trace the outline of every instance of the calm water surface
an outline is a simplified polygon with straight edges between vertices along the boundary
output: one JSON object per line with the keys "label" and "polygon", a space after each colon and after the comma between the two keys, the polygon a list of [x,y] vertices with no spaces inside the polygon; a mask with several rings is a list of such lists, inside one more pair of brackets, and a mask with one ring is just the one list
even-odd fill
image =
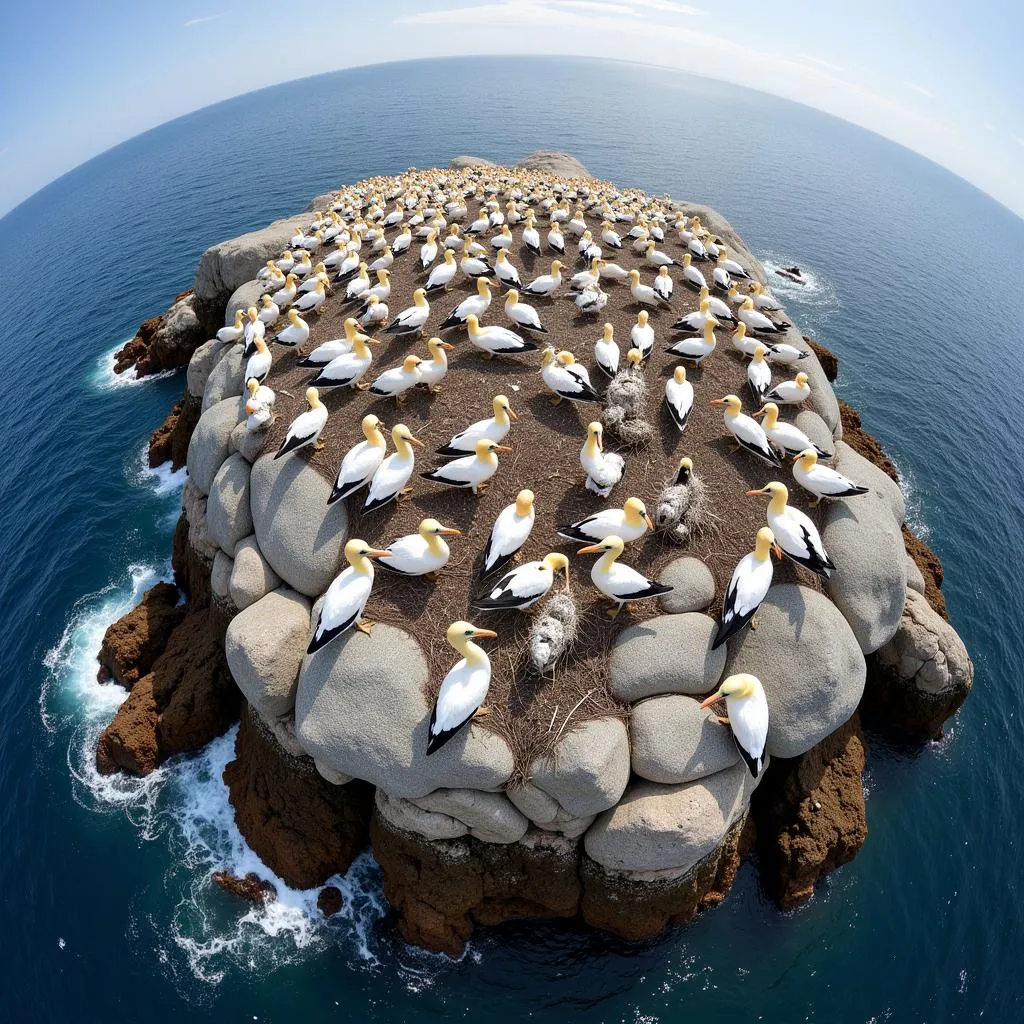
{"label": "calm water surface", "polygon": [[[1024,222],[959,179],[891,142],[806,108],[682,74],[582,60],[518,60],[504,71],[491,59],[382,66],[329,75],[263,91],[201,111],[136,138],[65,176],[0,221],[0,255],[13,301],[0,327],[6,386],[0,421],[4,443],[0,599],[5,619],[0,696],[0,981],[9,1018],[163,1020],[407,1020],[668,1021],[924,1021],[1021,1019],[1020,709],[1022,451],[1008,432],[1021,411],[1019,357],[1024,308]],[[841,355],[841,391],[895,457],[905,477],[913,519],[945,561],[949,608],[977,663],[976,691],[941,742],[910,752],[873,738],[868,775],[870,840],[854,863],[837,873],[802,911],[782,915],[763,899],[749,865],[722,907],[655,943],[631,946],[586,932],[532,925],[482,935],[458,963],[404,947],[388,925],[373,861],[364,857],[345,878],[346,917],[324,926],[308,915],[311,894],[287,893],[266,912],[247,911],[209,886],[209,870],[258,866],[234,829],[219,773],[231,756],[232,735],[140,782],[96,777],[91,761],[96,736],[125,695],[95,682],[95,653],[104,628],[165,573],[182,479],[144,469],[146,440],[184,386],[181,375],[135,384],[111,380],[109,353],[189,282],[204,247],[302,207],[312,195],[363,176],[443,163],[460,151],[510,162],[534,148],[567,149],[598,176],[716,205],[763,259],[807,267],[812,287],[777,286],[795,320]],[[519,81],[520,108],[544,111],[535,118],[496,116],[510,81]]]}

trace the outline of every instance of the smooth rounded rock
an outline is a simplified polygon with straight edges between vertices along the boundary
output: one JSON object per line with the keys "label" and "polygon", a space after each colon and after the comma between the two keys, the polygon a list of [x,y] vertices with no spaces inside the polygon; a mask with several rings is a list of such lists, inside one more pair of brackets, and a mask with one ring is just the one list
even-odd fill
{"label": "smooth rounded rock", "polygon": [[206,409],[199,418],[189,443],[186,462],[189,478],[195,487],[205,496],[209,494],[216,474],[230,454],[230,437],[238,418],[238,400],[227,400],[216,404]]}
{"label": "smooth rounded rock", "polygon": [[612,651],[610,666],[610,684],[612,692],[618,699],[631,702],[662,693],[706,694],[720,678],[726,659],[725,648],[711,649],[716,627],[715,621],[705,614],[692,613],[663,615],[629,627],[620,634]]}
{"label": "smooth rounded rock", "polygon": [[629,872],[675,870],[688,870],[717,848],[730,828],[745,812],[755,783],[744,764],[738,765],[690,783],[668,786],[646,781],[633,782],[617,806],[600,816],[584,837],[585,851],[596,862],[609,870]]}
{"label": "smooth rounded rock", "polygon": [[836,450],[836,442],[833,437],[832,431],[822,418],[814,410],[806,409],[797,413],[794,422],[796,427],[804,432],[812,443],[816,445],[824,451],[834,455]]}
{"label": "smooth rounded rock", "polygon": [[773,585],[759,609],[757,631],[745,630],[728,642],[728,658],[724,675],[747,671],[759,678],[764,688],[769,708],[768,754],[789,759],[805,752],[841,726],[855,710],[863,693],[866,675],[866,663],[855,636],[838,608],[822,594],[795,584]]}
{"label": "smooth rounded rock", "polygon": [[375,803],[377,811],[388,823],[399,829],[419,835],[431,841],[454,839],[464,836],[469,832],[468,826],[449,815],[424,809],[409,800],[388,794],[383,789],[377,788],[375,796]]}
{"label": "smooth rounded rock", "polygon": [[[238,400],[242,396],[244,367],[242,359],[243,355],[243,346],[235,343],[218,359],[210,372],[203,392],[202,407],[203,412],[220,402],[230,398]],[[236,405],[236,421],[237,423],[242,406],[240,402]]]}
{"label": "smooth rounded rock", "polygon": [[453,158],[449,161],[448,167],[451,169],[463,169],[475,167],[481,167],[496,166],[493,162],[484,158],[466,155],[461,155]]}
{"label": "smooth rounded rock", "polygon": [[186,480],[182,495],[182,508],[189,525],[188,538],[190,547],[202,558],[213,560],[220,548],[209,536],[206,513],[207,499],[190,478]]}
{"label": "smooth rounded rock", "polygon": [[673,587],[672,591],[662,596],[659,601],[663,610],[670,613],[681,613],[701,611],[708,607],[715,595],[715,582],[711,571],[701,559],[691,556],[684,556],[670,563],[659,574],[660,581]]}
{"label": "smooth rounded rock", "polygon": [[210,582],[211,591],[214,596],[223,600],[228,600],[230,595],[230,578],[233,567],[233,560],[221,550],[216,550],[211,571]]}
{"label": "smooth rounded rock", "polygon": [[592,176],[578,159],[565,152],[537,150],[527,155],[514,166],[518,168],[535,170],[565,177],[579,177],[586,178]]}
{"label": "smooth rounded rock", "polygon": [[[844,442],[838,441],[836,445],[836,457],[833,464],[837,470],[859,485],[867,487],[887,504],[897,525],[903,524],[905,514],[905,499],[899,484],[886,473]],[[845,500],[857,502],[860,496]]]}
{"label": "smooth rounded rock", "polygon": [[296,723],[300,743],[319,764],[368,781],[394,796],[416,799],[441,788],[498,791],[505,785],[513,770],[513,754],[504,739],[478,725],[470,724],[433,755],[426,755],[430,710],[424,694],[429,668],[417,642],[402,629],[378,623],[371,637],[351,630],[303,662],[296,700]]}
{"label": "smooth rounded rock", "polygon": [[504,844],[516,842],[525,834],[529,826],[528,818],[520,813],[504,794],[483,792],[471,789],[439,789],[424,797],[411,801],[424,810],[447,815],[463,823],[472,837],[485,842]]}
{"label": "smooth rounded rock", "polygon": [[233,555],[238,542],[253,533],[249,491],[250,465],[241,455],[236,453],[228,456],[214,478],[208,498],[207,509],[208,528],[211,537],[226,554]]}
{"label": "smooth rounded rock", "polygon": [[907,587],[912,590],[920,594],[924,595],[926,591],[926,583],[922,571],[912,557],[908,554],[906,557],[907,563]]}
{"label": "smooth rounded rock", "polygon": [[631,745],[632,767],[634,774],[651,781],[666,784],[685,783],[729,768],[740,760],[730,728],[718,722],[715,713],[701,709],[698,700],[682,695],[665,695],[642,701],[634,707],[631,722]]}
{"label": "smooth rounded rock", "polygon": [[531,784],[557,801],[560,807],[577,817],[592,815],[614,805],[625,789],[629,776],[629,746],[626,726],[619,718],[604,717],[587,721],[565,733],[551,754],[532,763],[530,771]]}
{"label": "smooth rounded rock", "polygon": [[262,282],[255,280],[247,281],[236,288],[229,298],[225,308],[224,320],[225,326],[233,323],[236,310],[247,311],[251,306],[259,309],[264,291]]}
{"label": "smooth rounded rock", "polygon": [[281,580],[260,552],[255,536],[246,537],[236,545],[230,584],[230,595],[233,602],[241,611],[280,586]]}
{"label": "smooth rounded rock", "polygon": [[905,601],[907,571],[905,546],[900,526],[894,518],[890,500],[874,489],[868,493],[832,502],[827,511],[821,535],[825,548],[838,568],[826,584],[826,590],[851,627],[864,653],[872,653],[892,638],[899,624]]}
{"label": "smooth rounded rock", "polygon": [[308,640],[310,628],[310,601],[293,590],[277,589],[236,614],[228,625],[225,638],[226,656],[233,678],[251,706],[267,721],[289,714],[293,710],[299,670]]}
{"label": "smooth rounded rock", "polygon": [[187,380],[187,390],[195,398],[202,398],[209,376],[217,362],[227,351],[227,345],[215,337],[204,342],[196,348],[190,359],[186,374]]}
{"label": "smooth rounded rock", "polygon": [[552,797],[529,782],[524,782],[519,785],[508,789],[506,794],[516,808],[534,823],[539,825],[554,821],[560,809],[558,802]]}
{"label": "smooth rounded rock", "polygon": [[250,464],[255,463],[261,454],[266,441],[266,429],[251,431],[247,428],[247,423],[244,419],[236,425],[232,432],[230,442],[232,451],[238,453]]}
{"label": "smooth rounded rock", "polygon": [[301,457],[293,455],[276,460],[269,456],[262,457],[253,465],[250,480],[250,501],[255,533],[262,553],[276,573],[292,587],[313,599],[323,593],[342,568],[342,549],[347,537],[348,519],[343,502],[327,505],[332,485]]}

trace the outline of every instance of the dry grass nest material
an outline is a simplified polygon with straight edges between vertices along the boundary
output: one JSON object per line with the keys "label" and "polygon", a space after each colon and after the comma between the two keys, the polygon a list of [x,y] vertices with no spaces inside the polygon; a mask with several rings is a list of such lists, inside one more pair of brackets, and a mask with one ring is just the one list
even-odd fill
{"label": "dry grass nest material", "polygon": [[[342,456],[361,438],[360,419],[372,411],[389,427],[403,421],[423,443],[409,499],[362,517],[363,491],[348,500],[351,533],[380,548],[415,529],[429,515],[463,532],[451,539],[452,560],[436,581],[378,573],[366,616],[406,629],[419,642],[430,664],[429,701],[457,657],[444,641],[447,625],[462,617],[497,630],[499,639],[485,642],[494,669],[488,702],[492,713],[482,724],[507,738],[521,767],[547,751],[564,730],[598,716],[628,717],[629,709],[609,693],[608,656],[620,630],[661,612],[651,600],[611,621],[589,577],[593,556],[576,557],[577,546],[556,536],[556,528],[636,494],[653,510],[660,490],[686,454],[705,488],[709,524],[684,549],[657,533],[627,547],[623,560],[653,578],[682,553],[696,555],[710,567],[717,585],[710,614],[717,616],[724,591],[738,559],[752,548],[756,532],[765,522],[766,499],[745,497],[745,491],[779,477],[790,485],[792,502],[819,523],[825,509],[812,510],[788,469],[774,470],[743,452],[732,453],[723,434],[722,413],[709,400],[735,392],[751,410],[744,361],[729,347],[730,331],[718,328],[718,348],[700,369],[688,369],[696,400],[685,433],[680,435],[664,408],[664,384],[680,360],[664,351],[676,336],[668,328],[677,318],[698,308],[697,293],[676,279],[671,309],[649,309],[657,343],[644,371],[648,385],[644,418],[655,427],[656,439],[643,450],[621,449],[626,461],[624,477],[606,501],[585,489],[579,457],[588,421],[601,419],[601,406],[565,402],[555,407],[539,373],[539,354],[489,360],[469,342],[465,327],[447,331],[442,337],[455,344],[440,394],[417,389],[402,406],[354,389],[330,389],[321,395],[330,413],[321,450],[296,453],[332,483]],[[531,671],[527,652],[531,617],[521,612],[486,614],[472,610],[469,599],[483,588],[476,575],[496,515],[526,486],[535,491],[537,519],[521,560],[537,559],[556,549],[571,555],[571,584],[580,614],[579,631],[570,656],[543,678]],[[486,492],[478,497],[423,480],[418,473],[436,465],[432,451],[474,420],[490,415],[493,395],[505,393],[519,417],[505,441],[515,450],[501,456],[500,468]],[[606,284],[610,302],[597,316],[581,315],[571,300],[567,280],[553,299],[527,297],[549,332],[534,339],[574,353],[602,393],[606,382],[594,363],[593,344],[609,321],[624,357],[639,309],[625,284]],[[277,391],[277,421],[268,431],[264,452],[276,451],[291,420],[305,408],[304,391],[317,372],[295,366],[298,359],[324,341],[343,335],[343,286],[337,286],[318,314],[309,315],[310,339],[299,351],[271,345],[275,360],[267,383]],[[368,382],[412,352],[428,357],[425,340],[438,332],[438,325],[476,286],[460,274],[449,292],[430,297],[430,316],[422,338],[394,338],[378,330]],[[415,241],[392,265],[391,317],[412,303],[411,292],[425,282]],[[522,246],[520,223],[510,255],[524,283],[547,271],[553,254],[535,257]],[[644,284],[653,281],[653,269],[627,245],[605,253],[626,269],[639,268]],[[776,582],[796,581],[820,591],[817,579],[786,560],[776,565]],[[497,292],[482,323],[509,326]],[[684,250],[672,231],[658,247],[681,260]],[[566,263],[575,271],[575,240],[567,237]],[[588,213],[587,224],[599,239],[600,217]],[[543,242],[547,217],[537,218]],[[774,380],[794,376],[782,367]],[[630,225],[616,225],[625,237]]]}

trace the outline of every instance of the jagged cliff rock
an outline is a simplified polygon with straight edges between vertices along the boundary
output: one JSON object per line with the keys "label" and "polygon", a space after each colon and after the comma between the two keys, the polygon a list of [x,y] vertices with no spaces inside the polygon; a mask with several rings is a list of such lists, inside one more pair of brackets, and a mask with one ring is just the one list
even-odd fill
{"label": "jagged cliff rock", "polygon": [[204,340],[203,329],[192,305],[193,292],[189,291],[178,295],[169,310],[142,322],[136,335],[115,354],[114,372],[120,374],[134,367],[137,377],[144,377],[167,370],[181,368],[187,365],[195,348]]}
{"label": "jagged cliff rock", "polygon": [[241,717],[234,760],[225,767],[224,775],[239,830],[262,861],[292,887],[309,888],[322,883],[336,873],[344,873],[367,843],[370,811],[372,804],[372,787],[356,780],[342,787],[326,782],[317,772],[310,757],[295,758],[287,753],[247,705]]}
{"label": "jagged cliff rock", "polygon": [[867,837],[866,809],[862,780],[865,763],[866,748],[858,714],[854,715],[847,723],[808,752],[794,759],[775,759],[751,803],[757,826],[762,886],[782,908],[789,908],[809,900],[819,879],[854,858]]}
{"label": "jagged cliff rock", "polygon": [[151,469],[170,461],[172,470],[177,470],[184,466],[187,456],[189,442],[201,412],[201,401],[193,397],[186,391],[185,396],[174,405],[163,423],[152,434],[149,447],[148,460]]}
{"label": "jagged cliff rock", "polygon": [[187,611],[178,605],[179,591],[173,584],[158,583],[144,594],[140,604],[110,626],[105,633],[98,657],[100,664],[98,678],[102,681],[113,679],[127,689],[131,689],[151,668],[164,649],[171,634],[181,622]]}

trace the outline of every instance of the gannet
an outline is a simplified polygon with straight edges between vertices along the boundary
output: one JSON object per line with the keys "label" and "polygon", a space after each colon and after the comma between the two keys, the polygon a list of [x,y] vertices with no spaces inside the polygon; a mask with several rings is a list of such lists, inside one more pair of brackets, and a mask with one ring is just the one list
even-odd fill
{"label": "gannet", "polygon": [[636,601],[657,597],[672,591],[673,587],[649,579],[631,567],[617,562],[618,557],[622,554],[624,546],[623,539],[613,534],[599,542],[580,549],[578,554],[601,554],[591,571],[591,578],[594,586],[614,604],[607,614],[614,619],[621,611],[623,606]]}
{"label": "gannet", "polygon": [[801,360],[809,357],[811,353],[789,344],[775,342],[769,348],[768,359],[770,363],[776,363],[784,365],[794,365]]}
{"label": "gannet", "polygon": [[344,304],[348,305],[358,303],[363,301],[370,288],[370,279],[366,262],[359,262],[356,275],[349,280],[346,289]]}
{"label": "gannet", "polygon": [[629,497],[621,508],[611,508],[602,510],[566,526],[557,527],[558,535],[583,544],[603,540],[612,535],[619,536],[625,544],[637,541],[649,530],[654,528],[643,501],[636,497]]}
{"label": "gannet", "polygon": [[277,343],[291,347],[302,346],[308,339],[310,331],[308,324],[299,315],[297,310],[293,308],[287,311],[289,326],[278,332],[273,340]]}
{"label": "gannet", "polygon": [[243,320],[244,314],[242,308],[235,311],[233,324],[225,326],[219,329],[216,334],[217,339],[222,342],[231,343],[241,340],[244,334]]}
{"label": "gannet", "polygon": [[389,544],[384,550],[390,555],[380,566],[388,571],[408,576],[434,576],[449,562],[450,550],[443,537],[462,535],[460,530],[443,526],[439,521],[433,518],[425,518],[420,523],[416,533],[404,536]]}
{"label": "gannet", "polygon": [[[345,338],[331,339],[321,344],[304,357],[297,361],[297,367],[319,367],[327,365],[336,358],[352,351],[355,335],[360,334],[358,321],[350,317],[345,320],[343,325],[345,334]],[[364,343],[372,341],[367,335],[362,335]]]}
{"label": "gannet", "polygon": [[312,381],[313,385],[323,388],[336,387],[359,387],[361,391],[366,388],[366,384],[360,384],[362,378],[368,370],[372,361],[372,355],[367,345],[380,343],[375,339],[369,338],[359,333],[353,334],[351,351],[337,356],[322,368],[318,376]]}
{"label": "gannet", "polygon": [[524,294],[552,297],[562,283],[561,269],[562,263],[557,259],[551,262],[550,274],[538,276],[522,290]]}
{"label": "gannet", "polygon": [[759,406],[764,403],[765,396],[771,385],[771,370],[765,360],[765,356],[768,350],[765,345],[758,343],[755,347],[752,361],[747,365],[747,373],[748,383],[755,402]]}
{"label": "gannet", "polygon": [[843,498],[868,493],[870,488],[858,485],[837,471],[827,466],[818,465],[818,454],[813,446],[809,446],[794,457],[793,475],[797,483],[815,496],[815,501],[811,502],[811,507],[816,507],[823,498]]}
{"label": "gannet", "polygon": [[371,592],[374,580],[374,568],[372,559],[389,557],[388,552],[373,548],[361,539],[352,539],[346,543],[344,550],[349,565],[333,581],[326,592],[314,632],[307,649],[307,654],[312,655],[353,626],[370,636],[373,623],[362,618],[363,611]]}
{"label": "gannet", "polygon": [[712,400],[710,404],[726,406],[723,416],[725,427],[733,437],[737,445],[772,466],[779,467],[781,463],[769,443],[765,432],[757,421],[743,413],[741,400],[737,396],[730,394],[721,399]]}
{"label": "gannet", "polygon": [[399,233],[392,239],[391,246],[393,254],[397,256],[405,252],[410,248],[412,240],[412,235],[411,230],[407,224],[402,224],[399,229]]}
{"label": "gannet", "polygon": [[382,431],[385,427],[375,415],[369,414],[363,417],[361,424],[364,440],[353,446],[342,459],[332,491],[327,501],[329,505],[341,500],[368,485],[386,455],[386,440]]}
{"label": "gannet", "polygon": [[543,325],[535,308],[521,301],[517,288],[512,288],[505,294],[504,311],[510,322],[524,329],[539,333],[547,333],[547,329]]}
{"label": "gannet", "polygon": [[603,261],[599,258],[595,258],[590,261],[589,268],[574,274],[570,280],[569,285],[570,289],[577,291],[598,287],[600,279],[600,270]]}
{"label": "gannet", "polygon": [[505,507],[499,514],[492,528],[484,551],[480,574],[482,578],[501,568],[513,559],[530,535],[535,521],[535,501],[533,491],[524,488],[518,493],[515,502]]}
{"label": "gannet", "polygon": [[497,452],[511,452],[511,448],[489,439],[483,438],[475,442],[475,453],[448,461],[442,466],[419,474],[425,479],[456,488],[470,488],[475,496],[485,490],[499,467]]}
{"label": "gannet", "polygon": [[758,678],[750,674],[742,673],[729,676],[717,690],[701,703],[701,708],[707,708],[724,697],[728,714],[721,722],[730,726],[737,749],[753,778],[758,778],[764,767],[766,742],[769,723],[769,709],[762,685]]}
{"label": "gannet", "polygon": [[602,232],[600,240],[611,248],[618,249],[622,249],[622,243],[620,235],[614,229],[611,223],[606,220],[601,225]]}
{"label": "gannet", "polygon": [[280,311],[277,305],[273,301],[269,294],[264,294],[261,298],[261,307],[258,315],[260,320],[267,326],[274,324],[280,318]]}
{"label": "gannet", "polygon": [[427,294],[437,291],[446,291],[454,279],[458,270],[458,265],[452,250],[446,249],[444,255],[444,261],[432,269],[425,285],[425,290]]}
{"label": "gannet", "polygon": [[638,270],[634,269],[629,272],[631,294],[635,302],[644,305],[663,307],[669,306],[667,302],[651,287],[640,283],[640,274]]}
{"label": "gannet", "polygon": [[385,333],[401,336],[412,334],[421,335],[430,313],[430,306],[423,288],[417,288],[413,293],[414,305],[403,310],[385,329]]}
{"label": "gannet", "polygon": [[460,268],[467,277],[473,278],[490,277],[493,271],[488,262],[486,256],[480,255],[474,255],[467,250],[460,262]]}
{"label": "gannet", "polygon": [[764,417],[763,427],[771,444],[785,455],[794,457],[809,448],[813,448],[820,458],[831,459],[831,453],[813,444],[808,436],[793,424],[778,420],[779,410],[775,403],[767,402],[759,411],[752,414],[756,418]]}
{"label": "gannet", "polygon": [[713,329],[720,323],[716,318],[710,317],[704,322],[703,333],[700,337],[684,337],[678,340],[666,349],[666,352],[691,360],[698,366],[709,356],[714,352],[717,342]]}
{"label": "gannet", "polygon": [[756,628],[756,612],[767,594],[773,579],[772,550],[781,559],[782,553],[770,528],[763,527],[758,531],[754,551],[743,556],[735,568],[725,595],[722,612],[711,649],[716,649],[736,635],[750,622],[752,630]]}
{"label": "gannet", "polygon": [[399,405],[403,403],[407,392],[421,381],[420,367],[422,360],[416,355],[410,354],[405,357],[401,366],[384,371],[369,388],[369,393],[381,397],[393,397]]}
{"label": "gannet", "polygon": [[387,304],[381,301],[377,295],[369,295],[364,309],[357,319],[359,325],[372,329],[386,322],[389,316],[389,308]]}
{"label": "gannet", "polygon": [[645,257],[648,264],[658,268],[678,265],[675,259],[658,249],[655,242],[652,240],[647,243],[645,250]]}
{"label": "gannet", "polygon": [[703,273],[697,268],[692,265],[692,256],[688,251],[684,256],[681,268],[681,274],[684,281],[700,289],[707,289],[707,283]]}
{"label": "gannet", "polygon": [[764,399],[779,404],[799,405],[811,396],[811,389],[808,382],[808,374],[800,372],[793,381],[783,381],[779,383],[764,395]]}
{"label": "gannet", "polygon": [[682,366],[676,366],[672,376],[666,381],[665,388],[666,405],[673,421],[681,432],[685,430],[689,416],[692,410],[694,395],[692,384],[686,379],[686,369]]}
{"label": "gannet", "polygon": [[415,455],[412,445],[423,447],[422,442],[415,438],[405,424],[399,423],[391,431],[392,440],[395,446],[395,451],[384,458],[372,477],[362,509],[364,514],[380,508],[412,490],[406,487],[414,469]]}
{"label": "gannet", "polygon": [[824,579],[828,579],[836,568],[823,546],[818,530],[808,516],[800,510],[788,505],[788,489],[779,481],[772,481],[761,488],[747,491],[748,496],[766,495],[770,497],[767,513],[768,524],[772,531],[779,546],[787,557]]}
{"label": "gannet", "polygon": [[272,356],[266,344],[262,338],[257,338],[254,343],[256,351],[247,361],[243,377],[246,380],[253,378],[262,383],[270,372],[272,361]]}
{"label": "gannet", "polygon": [[760,282],[752,281],[750,285],[750,296],[756,309],[774,311],[781,310],[781,306],[772,294]]}
{"label": "gannet", "polygon": [[653,286],[655,291],[667,302],[670,300],[673,293],[674,285],[673,281],[666,266],[662,266],[659,270],[658,274],[655,278]]}
{"label": "gannet", "polygon": [[464,621],[456,621],[447,629],[447,641],[463,657],[447,674],[442,682],[435,705],[431,713],[426,754],[431,755],[442,747],[478,714],[486,714],[485,702],[491,678],[490,662],[485,652],[473,641],[480,638],[498,636],[493,630],[482,629]]}
{"label": "gannet", "polygon": [[557,223],[553,223],[548,231],[546,239],[548,247],[560,256],[565,254],[565,242],[564,237]]}
{"label": "gannet", "polygon": [[476,315],[479,319],[489,307],[491,302],[491,291],[496,285],[485,277],[477,277],[477,294],[469,296],[461,302],[440,325],[439,330],[446,330],[466,323],[469,315]]}
{"label": "gannet", "polygon": [[425,385],[430,392],[435,393],[441,391],[440,382],[445,376],[448,370],[447,351],[453,351],[455,346],[448,343],[437,337],[433,337],[428,340],[427,346],[432,358],[419,364],[420,384]]}
{"label": "gannet", "polygon": [[604,323],[602,337],[595,341],[594,349],[597,365],[609,378],[614,377],[618,370],[620,358],[620,350],[614,339],[614,328],[612,323]]}
{"label": "gannet", "polygon": [[654,327],[649,322],[649,314],[646,310],[642,310],[638,313],[637,322],[631,329],[630,342],[630,348],[636,349],[640,352],[642,359],[646,360],[652,351],[655,341]]}
{"label": "gannet", "polygon": [[534,218],[532,210],[528,210],[526,224],[522,233],[522,241],[525,248],[535,256],[541,256],[540,237],[534,223]]}
{"label": "gannet", "polygon": [[607,497],[617,483],[621,480],[624,470],[624,459],[620,454],[603,451],[603,429],[600,422],[595,421],[588,424],[587,437],[580,454],[580,463],[587,475],[586,480],[586,488],[602,497]]}
{"label": "gannet", "polygon": [[476,347],[482,350],[486,356],[520,354],[537,350],[538,345],[532,341],[524,338],[509,329],[495,325],[481,326],[477,314],[471,313],[465,318],[470,341]]}
{"label": "gannet", "polygon": [[503,249],[513,245],[513,237],[509,227],[506,223],[502,228],[501,232],[490,239],[490,246],[497,249]]}
{"label": "gannet", "polygon": [[501,442],[508,433],[512,422],[518,418],[511,408],[508,398],[500,393],[492,399],[493,416],[475,422],[464,430],[454,435],[448,443],[436,450],[436,454],[443,458],[456,458],[475,451],[476,442],[481,439],[488,439]]}
{"label": "gannet", "polygon": [[432,228],[426,236],[426,240],[420,248],[419,255],[420,266],[422,270],[426,270],[433,263],[437,256],[438,248],[436,241],[437,234]]}
{"label": "gannet", "polygon": [[558,404],[563,398],[581,402],[596,402],[600,400],[591,383],[586,368],[576,362],[571,353],[567,352],[556,353],[554,347],[548,347],[543,351],[541,373],[545,384],[553,393],[552,404]]}
{"label": "gannet", "polygon": [[565,590],[569,591],[569,562],[565,554],[555,552],[545,555],[542,560],[528,562],[509,571],[483,595],[474,599],[472,603],[475,608],[486,611],[527,610],[546,595],[553,585],[556,572],[563,571],[565,578]]}
{"label": "gannet", "polygon": [[751,331],[762,333],[782,333],[792,325],[788,323],[776,323],[769,319],[765,314],[754,308],[753,301],[748,297],[740,306],[736,314],[737,319],[743,321]]}
{"label": "gannet", "polygon": [[319,436],[327,422],[328,410],[319,400],[319,394],[316,388],[310,387],[306,392],[307,410],[300,414],[293,420],[279,449],[273,459],[277,459],[308,445],[313,445],[315,449],[320,449]]}

